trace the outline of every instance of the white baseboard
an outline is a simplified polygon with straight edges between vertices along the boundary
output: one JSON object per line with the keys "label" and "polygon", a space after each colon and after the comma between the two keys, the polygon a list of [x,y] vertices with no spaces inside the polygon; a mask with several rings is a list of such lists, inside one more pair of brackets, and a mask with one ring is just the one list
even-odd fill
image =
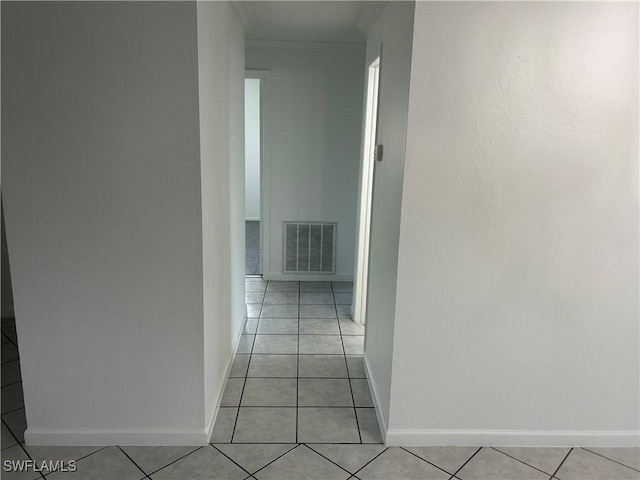
{"label": "white baseboard", "polygon": [[221,402],[223,393],[226,387],[227,382],[237,350],[242,337],[242,333],[246,324],[247,318],[246,305],[245,308],[244,315],[239,333],[232,348],[231,354],[228,360],[224,375],[224,379],[218,393],[215,401],[207,417],[206,427],[205,427],[207,443],[211,437]]}
{"label": "white baseboard", "polygon": [[263,274],[263,278],[266,280],[277,281],[353,281],[353,274],[293,274],[273,273],[267,274]]}
{"label": "white baseboard", "polygon": [[47,430],[28,428],[24,434],[25,444],[35,446],[94,446],[117,445],[146,446],[192,446],[205,445],[209,442],[204,429],[178,429],[174,430],[154,429],[144,429],[126,430],[122,429],[112,430]]}
{"label": "white baseboard", "polygon": [[385,438],[385,444],[392,446],[481,446],[524,447],[640,447],[640,432],[628,431],[548,431],[526,430],[458,430],[418,429],[389,429]]}
{"label": "white baseboard", "polygon": [[376,414],[382,437],[383,443],[387,445],[387,434],[388,430],[387,421],[382,412],[382,410],[377,392],[377,385],[369,367],[367,357],[365,352],[363,359],[364,366],[374,406],[374,410]]}

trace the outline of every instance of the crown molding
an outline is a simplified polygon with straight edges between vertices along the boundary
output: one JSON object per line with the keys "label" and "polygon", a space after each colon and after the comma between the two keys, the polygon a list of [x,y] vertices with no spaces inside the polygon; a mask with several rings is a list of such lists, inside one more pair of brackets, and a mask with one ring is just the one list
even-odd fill
{"label": "crown molding", "polygon": [[246,40],[244,45],[248,48],[273,49],[317,50],[334,50],[358,52],[362,52],[366,51],[366,44],[362,43],[330,42],[313,42],[291,41],[250,40]]}
{"label": "crown molding", "polygon": [[242,24],[245,30],[251,26],[255,21],[256,18],[252,7],[249,1],[237,0],[231,0],[230,3],[234,9]]}
{"label": "crown molding", "polygon": [[359,17],[357,22],[357,26],[363,33],[368,34],[370,30],[375,23],[387,2],[382,0],[369,2],[367,4],[363,9]]}

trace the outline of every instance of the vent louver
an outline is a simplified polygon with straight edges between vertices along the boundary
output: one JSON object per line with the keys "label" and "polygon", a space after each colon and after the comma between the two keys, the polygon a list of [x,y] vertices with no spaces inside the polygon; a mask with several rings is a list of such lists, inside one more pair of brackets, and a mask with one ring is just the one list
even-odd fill
{"label": "vent louver", "polygon": [[330,274],[335,272],[335,242],[337,223],[305,222],[284,222],[284,246],[283,269],[285,273],[325,273]]}

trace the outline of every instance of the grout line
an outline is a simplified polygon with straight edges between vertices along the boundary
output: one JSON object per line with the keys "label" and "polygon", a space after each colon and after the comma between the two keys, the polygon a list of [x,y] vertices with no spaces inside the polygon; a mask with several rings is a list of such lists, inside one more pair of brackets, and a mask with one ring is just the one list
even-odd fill
{"label": "grout line", "polygon": [[586,447],[581,447],[582,449],[599,456],[608,460],[619,464],[628,468],[630,468],[635,471],[640,471],[635,468],[610,458],[606,456],[593,451]]}
{"label": "grout line", "polygon": [[2,416],[16,412],[20,410],[26,409],[24,405],[20,407],[13,410],[7,411],[0,414]]}
{"label": "grout line", "polygon": [[410,454],[440,470],[453,477],[455,475],[448,471],[429,461],[410,451],[403,447],[400,447],[400,449]]}
{"label": "grout line", "polygon": [[[347,369],[347,375],[351,397],[353,405],[353,409],[357,430],[361,445],[362,443],[362,436],[359,424],[356,407],[351,380],[348,376],[349,375],[348,370],[347,364],[346,351],[343,340],[341,326],[338,318],[338,327],[340,334],[340,340],[342,347],[344,356],[343,358],[345,365]],[[338,316],[337,306],[335,303],[335,296],[334,298],[334,309],[336,313],[336,319]],[[333,283],[331,283],[332,295],[334,294],[333,289]]]}
{"label": "grout line", "polygon": [[297,448],[301,445],[296,443],[293,447],[288,450],[274,459],[270,462],[254,472],[254,473],[250,475],[254,475],[264,469],[278,460],[287,454],[291,452]]}
{"label": "grout line", "polygon": [[9,386],[14,385],[18,383],[22,383],[22,379],[20,379],[20,380],[6,384],[2,385],[1,389],[2,388],[4,388]]}
{"label": "grout line", "polygon": [[153,471],[148,474],[148,476],[152,475],[165,468],[177,462],[190,455],[203,448],[205,447],[203,446],[196,448],[192,451],[184,455],[183,455],[160,468]]}
{"label": "grout line", "polygon": [[[350,475],[354,474],[348,470],[337,463],[331,459],[327,457],[320,452],[317,451],[305,443],[304,446],[305,446],[326,460],[332,463],[340,468],[346,472]],[[355,445],[359,445],[357,444],[352,444]],[[350,478],[352,477],[347,477]]]}
{"label": "grout line", "polygon": [[208,444],[215,450],[221,454],[245,472],[246,472],[249,477],[251,476],[251,473],[238,463],[232,458],[227,455],[221,450],[216,447],[212,444]]}
{"label": "grout line", "polygon": [[495,447],[489,447],[492,449],[506,456],[537,470],[546,475],[549,475],[549,473],[542,470],[517,458],[502,451]]}
{"label": "grout line", "polygon": [[551,479],[555,478],[556,475],[562,466],[569,456],[573,450],[573,448],[570,448],[569,452],[567,453],[561,462],[550,477]]}
{"label": "grout line", "polygon": [[[1,423],[3,423],[5,427],[9,432],[16,442],[16,444],[20,444],[21,443],[11,429],[4,419],[0,419]],[[11,448],[12,447],[16,445],[11,445]],[[6,447],[6,448],[10,448],[10,447]]]}
{"label": "grout line", "polygon": [[370,460],[357,470],[353,473],[354,476],[359,472],[361,471],[379,457],[383,454],[388,450],[389,450],[389,447],[385,447],[380,453],[376,455]]}
{"label": "grout line", "polygon": [[117,447],[133,464],[146,476],[148,476],[148,473],[143,470],[120,446],[117,446]]}
{"label": "grout line", "polygon": [[470,462],[473,457],[478,454],[478,453],[482,448],[483,447],[479,447],[469,458],[469,459],[462,464],[453,474],[454,477],[464,468],[466,464]]}

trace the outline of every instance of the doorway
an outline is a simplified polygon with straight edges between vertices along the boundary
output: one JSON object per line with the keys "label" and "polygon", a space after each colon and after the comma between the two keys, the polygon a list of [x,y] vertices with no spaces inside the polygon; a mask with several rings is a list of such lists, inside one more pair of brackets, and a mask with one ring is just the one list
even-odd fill
{"label": "doorway", "polygon": [[366,310],[368,279],[369,253],[373,194],[373,188],[376,154],[381,155],[381,146],[377,146],[377,118],[379,98],[380,64],[380,52],[372,60],[368,61],[365,110],[360,179],[360,193],[358,205],[358,226],[356,242],[356,251],[352,311],[352,316],[355,323],[364,324],[366,320]]}
{"label": "doorway", "polygon": [[263,227],[262,223],[261,180],[262,139],[261,124],[261,79],[247,74],[245,78],[245,239],[246,259],[245,276],[258,276],[262,275],[261,248],[261,242]]}

